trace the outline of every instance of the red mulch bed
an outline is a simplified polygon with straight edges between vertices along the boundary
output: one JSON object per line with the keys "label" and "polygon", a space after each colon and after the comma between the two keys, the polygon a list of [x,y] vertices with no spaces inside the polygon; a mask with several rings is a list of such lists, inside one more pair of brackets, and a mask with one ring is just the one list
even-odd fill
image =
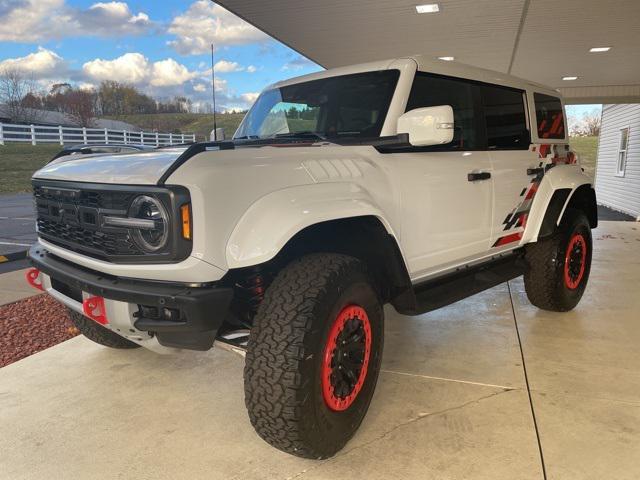
{"label": "red mulch bed", "polygon": [[65,307],[48,295],[42,294],[0,307],[0,367],[2,367],[76,336],[79,332],[72,324]]}

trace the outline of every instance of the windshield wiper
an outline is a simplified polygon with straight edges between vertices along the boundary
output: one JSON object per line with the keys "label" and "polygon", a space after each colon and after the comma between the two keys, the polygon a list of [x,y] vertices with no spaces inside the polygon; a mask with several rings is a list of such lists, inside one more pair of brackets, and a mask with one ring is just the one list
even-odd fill
{"label": "windshield wiper", "polygon": [[292,138],[290,139],[301,138],[307,139],[310,138],[315,138],[321,140],[327,140],[326,136],[323,135],[317,132],[309,131],[303,131],[299,132],[294,132],[275,134],[272,138]]}

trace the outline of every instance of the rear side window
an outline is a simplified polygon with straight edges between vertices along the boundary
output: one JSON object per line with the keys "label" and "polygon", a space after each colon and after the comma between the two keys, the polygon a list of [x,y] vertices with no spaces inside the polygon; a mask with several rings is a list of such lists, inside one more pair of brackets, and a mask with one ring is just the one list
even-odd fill
{"label": "rear side window", "polygon": [[542,139],[565,139],[564,116],[561,102],[559,98],[539,93],[534,93],[534,97],[538,132],[538,137]]}
{"label": "rear side window", "polygon": [[509,88],[490,85],[481,85],[481,92],[484,109],[484,116],[486,128],[488,149],[528,149],[530,142],[530,136],[527,127],[524,100],[524,92]]}
{"label": "rear side window", "polygon": [[428,147],[435,150],[468,150],[481,148],[481,138],[477,122],[478,89],[474,83],[460,79],[436,76],[422,73],[418,73],[415,78],[407,105],[407,111],[419,108],[445,105],[449,105],[453,108],[455,128],[453,141],[447,145]]}

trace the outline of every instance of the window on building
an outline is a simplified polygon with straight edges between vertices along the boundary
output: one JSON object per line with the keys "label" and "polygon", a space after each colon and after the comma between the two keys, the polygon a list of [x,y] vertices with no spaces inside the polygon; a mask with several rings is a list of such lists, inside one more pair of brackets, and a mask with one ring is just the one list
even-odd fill
{"label": "window on building", "polygon": [[429,147],[434,150],[470,150],[482,148],[480,130],[478,126],[478,120],[479,89],[475,83],[460,79],[438,76],[419,72],[415,78],[407,105],[407,111],[419,108],[445,105],[449,105],[453,108],[455,129],[453,141],[448,144]]}
{"label": "window on building", "polygon": [[530,137],[527,127],[524,99],[524,92],[509,88],[490,85],[482,85],[481,91],[486,129],[488,149],[529,149]]}
{"label": "window on building", "polygon": [[627,160],[627,153],[629,137],[629,127],[620,129],[620,140],[618,152],[617,165],[617,169],[616,176],[623,176],[625,175]]}
{"label": "window on building", "polygon": [[561,102],[559,98],[539,93],[534,93],[534,98],[539,139],[565,139],[564,116]]}

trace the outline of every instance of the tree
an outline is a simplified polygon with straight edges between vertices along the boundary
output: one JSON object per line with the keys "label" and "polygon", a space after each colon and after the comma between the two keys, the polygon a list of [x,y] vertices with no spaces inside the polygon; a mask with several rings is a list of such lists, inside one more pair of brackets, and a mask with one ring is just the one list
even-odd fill
{"label": "tree", "polygon": [[583,122],[585,135],[590,136],[599,136],[600,132],[601,124],[601,114],[598,110],[594,110],[591,112],[586,112],[583,116]]}
{"label": "tree", "polygon": [[94,99],[95,93],[85,90],[76,89],[68,92],[65,96],[65,111],[73,120],[78,126],[87,127],[93,126],[95,115],[95,104]]}
{"label": "tree", "polygon": [[4,104],[5,113],[13,121],[19,123],[36,123],[42,118],[43,114],[34,103],[36,98],[41,98],[41,94],[38,92],[37,83],[34,78],[25,76],[22,71],[12,68],[5,68],[0,71],[0,103]]}
{"label": "tree", "polygon": [[599,136],[601,123],[601,113],[599,109],[595,109],[591,111],[583,113],[581,118],[569,115],[568,119],[570,136]]}

